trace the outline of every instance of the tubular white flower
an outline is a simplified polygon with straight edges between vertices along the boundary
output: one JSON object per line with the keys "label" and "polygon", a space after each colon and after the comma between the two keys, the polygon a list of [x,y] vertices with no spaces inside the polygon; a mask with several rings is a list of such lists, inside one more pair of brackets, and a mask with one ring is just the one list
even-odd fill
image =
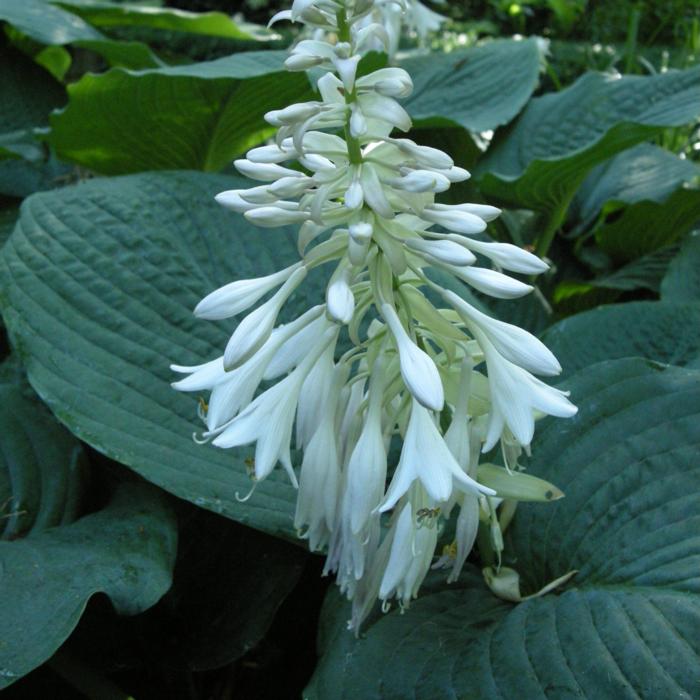
{"label": "tubular white flower", "polygon": [[468,235],[482,233],[486,227],[486,222],[482,219],[474,214],[456,208],[444,209],[437,209],[433,206],[425,208],[421,213],[421,218],[443,227],[451,231]]}
{"label": "tubular white flower", "polygon": [[568,399],[568,393],[546,385],[525,370],[505,359],[486,338],[482,336],[480,340],[486,360],[492,403],[483,451],[486,452],[495,446],[507,425],[516,440],[524,447],[530,446],[534,432],[534,415],[535,409],[547,415],[562,417],[572,417],[578,410]]}
{"label": "tubular white flower", "polygon": [[494,270],[476,267],[459,267],[448,265],[442,265],[454,275],[485,294],[502,299],[512,299],[521,297],[531,292],[533,287]]}
{"label": "tubular white flower", "polygon": [[195,316],[209,320],[219,320],[231,317],[249,308],[270,291],[285,282],[302,264],[296,263],[276,273],[259,278],[235,281],[216,290],[208,295],[198,303],[194,310]]}
{"label": "tubular white flower", "polygon": [[384,512],[392,508],[407,491],[414,481],[419,480],[431,498],[439,502],[448,500],[452,494],[453,482],[459,489],[495,496],[495,491],[479,484],[468,476],[459,466],[439,432],[428,410],[414,400],[399,462],[379,511]]}
{"label": "tubular white flower", "polygon": [[301,282],[307,274],[306,268],[302,266],[293,272],[274,296],[262,305],[242,319],[228,342],[224,354],[224,365],[226,369],[234,369],[252,356],[263,344],[268,338],[276,322],[277,317],[283,305],[291,294]]}
{"label": "tubular white flower", "polygon": [[538,339],[528,332],[516,326],[492,318],[481,312],[453,292],[446,289],[442,295],[453,307],[478,336],[483,334],[500,354],[511,362],[532,373],[543,375],[553,376],[561,373],[561,366],[551,351]]}
{"label": "tubular white flower", "polygon": [[401,373],[404,383],[416,400],[422,405],[433,410],[442,410],[444,403],[444,396],[442,384],[438,370],[432,359],[412,342],[405,330],[394,308],[385,303],[381,306],[381,311],[389,327],[396,342],[399,354]]}
{"label": "tubular white flower", "polygon": [[344,324],[348,324],[352,318],[355,307],[355,300],[349,282],[350,272],[347,268],[343,268],[336,277],[332,279],[327,289],[327,309],[330,318],[339,323]]}
{"label": "tubular white flower", "polygon": [[468,250],[453,241],[443,240],[436,241],[419,239],[407,239],[404,244],[411,249],[429,256],[433,259],[443,263],[459,266],[471,265],[476,261],[476,257]]}
{"label": "tubular white flower", "polygon": [[277,462],[281,462],[293,484],[297,486],[297,480],[292,467],[290,449],[291,436],[297,403],[303,382],[320,354],[334,338],[338,332],[332,329],[325,332],[320,338],[316,348],[296,369],[283,380],[261,394],[251,403],[214,439],[213,444],[218,447],[227,448],[256,443],[255,460],[255,476],[258,481],[267,477]]}

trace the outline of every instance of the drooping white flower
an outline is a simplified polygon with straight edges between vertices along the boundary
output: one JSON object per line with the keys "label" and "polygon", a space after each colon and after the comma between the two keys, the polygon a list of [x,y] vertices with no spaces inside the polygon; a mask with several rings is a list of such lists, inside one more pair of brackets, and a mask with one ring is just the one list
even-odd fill
{"label": "drooping white flower", "polygon": [[239,280],[228,284],[216,290],[208,295],[195,307],[194,314],[200,318],[211,320],[219,320],[231,317],[247,309],[254,304],[268,292],[284,283],[302,264],[297,263],[277,272],[260,278]]}
{"label": "drooping white flower", "polygon": [[487,337],[494,347],[504,358],[528,371],[536,374],[552,376],[561,373],[561,366],[551,351],[538,339],[528,332],[512,324],[506,323],[490,317],[480,311],[451,291],[445,289],[443,296],[457,311],[469,326]]}
{"label": "drooping white flower", "polygon": [[467,475],[460,467],[441,436],[430,412],[414,399],[412,405],[410,418],[406,432],[399,462],[380,509],[381,513],[391,509],[408,490],[415,480],[419,480],[431,498],[439,502],[447,501],[452,494],[453,482],[460,489],[480,493],[495,495],[493,490],[479,484]]}
{"label": "drooping white flower", "polygon": [[410,339],[393,307],[388,304],[383,304],[381,310],[396,342],[399,354],[401,373],[406,386],[417,401],[424,406],[433,410],[441,410],[444,403],[444,393],[439,373],[433,360]]}
{"label": "drooping white flower", "polygon": [[307,273],[306,268],[302,266],[294,270],[274,296],[269,300],[243,318],[235,330],[226,347],[224,354],[224,365],[226,369],[234,369],[252,356],[256,351],[260,349],[270,335],[282,307],[292,293],[305,277]]}
{"label": "drooping white flower", "polygon": [[283,465],[293,484],[297,486],[297,480],[292,467],[290,448],[292,430],[300,391],[303,383],[319,356],[337,335],[337,331],[330,329],[322,335],[314,351],[291,373],[284,379],[262,393],[251,403],[214,439],[213,444],[218,447],[227,448],[256,443],[254,475],[258,481],[267,477],[278,461]]}
{"label": "drooping white flower", "polygon": [[523,446],[530,445],[534,433],[535,411],[540,411],[547,415],[562,417],[572,417],[577,411],[576,407],[567,399],[568,393],[547,385],[502,356],[482,332],[479,342],[483,349],[486,361],[492,402],[486,438],[483,448],[484,453],[493,448],[498,441],[505,427],[509,428],[516,440]]}

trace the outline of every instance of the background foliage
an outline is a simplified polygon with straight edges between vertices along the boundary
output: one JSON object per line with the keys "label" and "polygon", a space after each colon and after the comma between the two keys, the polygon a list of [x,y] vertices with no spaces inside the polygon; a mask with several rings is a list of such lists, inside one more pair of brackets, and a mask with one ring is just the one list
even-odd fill
{"label": "background foliage", "polygon": [[[489,229],[496,238],[532,248],[553,263],[534,296],[515,302],[488,302],[495,314],[540,334],[564,365],[561,381],[581,409],[575,420],[542,422],[527,469],[561,487],[568,497],[553,504],[524,504],[509,529],[505,565],[520,572],[520,583],[496,596],[484,585],[477,555],[454,586],[432,574],[410,612],[375,613],[359,641],[345,632],[346,606],[296,539],[292,526],[294,493],[284,477],[272,475],[245,505],[236,496],[247,490],[246,449],[232,454],[193,444],[197,408],[191,398],[170,390],[169,362],[195,363],[211,358],[231,330],[191,317],[197,299],[232,278],[263,275],[296,256],[291,230],[260,232],[212,203],[215,192],[241,184],[230,161],[271,134],[262,114],[314,94],[307,77],[283,72],[283,50],[294,37],[286,26],[276,35],[260,26],[282,2],[219,0],[123,3],[105,0],[0,0],[0,301],[6,334],[0,376],[0,684],[9,698],[314,698],[440,699],[449,697],[646,698],[698,696],[700,473],[697,466],[700,402],[700,3],[696,0],[609,2],[598,0],[480,0],[436,6],[452,18],[427,44],[408,37],[400,61],[412,74],[417,89],[405,105],[414,120],[414,139],[448,150],[474,177],[448,193],[457,201],[484,201],[504,206],[504,215]],[[578,572],[563,590],[514,605],[503,598],[525,597],[572,569]],[[311,297],[323,287],[304,285]]]}

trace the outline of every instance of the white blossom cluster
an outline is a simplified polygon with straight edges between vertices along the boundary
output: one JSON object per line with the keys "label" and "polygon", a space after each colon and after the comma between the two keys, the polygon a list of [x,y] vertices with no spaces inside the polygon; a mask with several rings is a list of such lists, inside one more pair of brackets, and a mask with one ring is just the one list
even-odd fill
{"label": "white blossom cluster", "polygon": [[[529,332],[488,316],[427,276],[426,268],[439,268],[486,295],[507,300],[527,294],[533,288],[503,271],[537,275],[548,268],[538,257],[511,244],[484,241],[481,235],[500,210],[483,204],[444,205],[435,196],[470,176],[446,154],[399,135],[411,128],[411,119],[398,100],[412,94],[412,78],[401,68],[389,66],[359,77],[357,72],[362,53],[378,43],[388,49],[392,40],[381,12],[414,12],[417,3],[403,0],[295,0],[292,9],[273,18],[305,23],[325,39],[304,39],[294,46],[285,64],[289,70],[323,69],[316,99],[266,114],[266,120],[278,129],[274,143],[256,148],[235,163],[241,173],[261,184],[247,189],[221,192],[216,201],[263,228],[297,224],[300,261],[267,277],[235,281],[207,295],[194,310],[198,317],[212,321],[242,315],[221,357],[198,367],[172,367],[187,376],[173,385],[181,391],[212,392],[202,416],[207,428],[203,438],[223,449],[255,444],[253,483],[261,482],[279,462],[299,491],[294,525],[314,550],[327,550],[327,572],[336,572],[339,585],[353,602],[352,627],[357,630],[377,599],[409,605],[434,560],[440,519],[458,507],[455,544],[439,564],[451,566],[450,581],[459,575],[482,519],[498,540],[497,494],[478,474],[480,454],[501,443],[508,469],[515,466],[521,449],[528,449],[538,415],[571,416],[577,411],[564,394],[533,375],[556,375],[561,369],[553,354]],[[290,323],[278,324],[278,314],[311,269],[332,267],[324,299]],[[392,441],[400,443],[400,458],[387,486],[387,455]],[[290,456],[292,444],[304,453],[298,478]],[[341,335],[353,344],[343,355],[335,351]]]}

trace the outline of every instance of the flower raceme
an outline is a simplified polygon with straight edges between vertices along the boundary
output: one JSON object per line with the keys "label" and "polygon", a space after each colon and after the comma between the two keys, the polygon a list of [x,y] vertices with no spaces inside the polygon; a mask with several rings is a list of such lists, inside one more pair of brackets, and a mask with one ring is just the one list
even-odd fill
{"label": "flower raceme", "polygon": [[[528,450],[539,415],[570,416],[577,412],[564,393],[535,378],[559,373],[557,358],[538,340],[521,328],[496,320],[427,276],[431,267],[491,297],[510,299],[529,293],[533,288],[503,271],[536,275],[548,269],[543,261],[518,246],[485,240],[486,226],[501,212],[485,204],[447,205],[435,197],[470,176],[445,153],[405,138],[412,121],[398,100],[412,93],[411,76],[399,66],[357,76],[362,53],[374,47],[392,51],[392,22],[402,15],[415,24],[423,6],[408,0],[295,0],[291,8],[272,19],[305,23],[314,33],[294,46],[285,64],[290,71],[321,69],[317,99],[267,113],[266,120],[278,129],[274,141],[251,150],[234,165],[255,183],[249,188],[221,192],[215,200],[260,227],[298,226],[299,262],[258,279],[234,281],[212,292],[195,307],[195,316],[214,321],[239,316],[239,322],[220,358],[196,367],[171,367],[186,376],[172,386],[181,391],[211,392],[207,408],[199,410],[206,427],[202,440],[224,449],[254,444],[253,488],[280,463],[299,490],[294,524],[313,550],[327,550],[326,572],[335,572],[341,589],[354,601],[351,625],[356,631],[378,597],[387,606],[395,596],[403,607],[415,596],[435,556],[440,523],[458,508],[450,580],[457,578],[483,521],[499,549],[498,494],[479,473],[480,455],[500,443],[508,471],[516,470],[519,451]],[[277,323],[281,309],[313,268],[330,268],[325,298],[290,323]],[[392,475],[386,460],[392,444],[401,445],[399,461]],[[303,453],[298,477],[291,459],[292,444]],[[337,353],[340,341],[351,349]]]}

